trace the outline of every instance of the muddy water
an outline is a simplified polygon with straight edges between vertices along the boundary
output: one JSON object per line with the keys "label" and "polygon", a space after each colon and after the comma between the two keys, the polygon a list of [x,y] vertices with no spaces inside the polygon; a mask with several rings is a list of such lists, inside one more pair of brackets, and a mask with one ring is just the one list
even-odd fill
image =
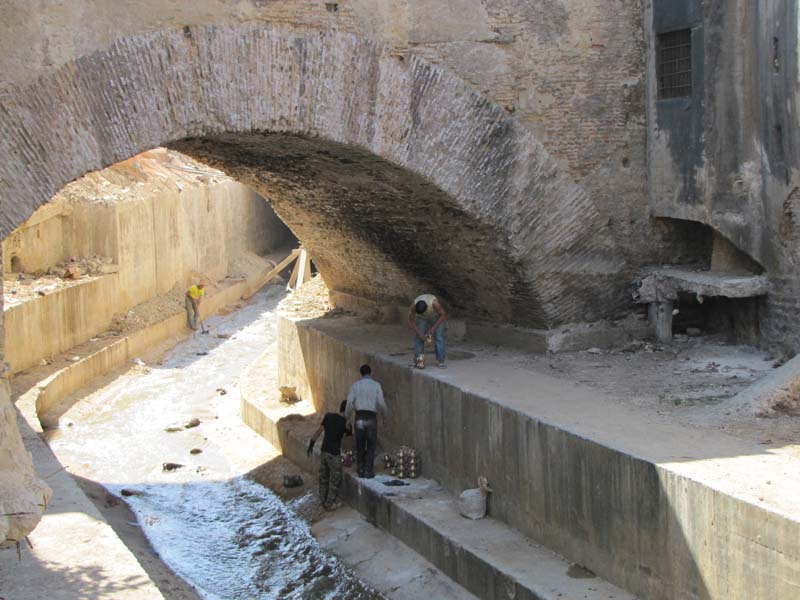
{"label": "muddy water", "polygon": [[[275,309],[284,292],[274,286],[257,295],[253,302],[231,315],[208,320],[209,335],[198,334],[170,351],[159,364],[140,364],[86,396],[63,416],[60,429],[50,435],[50,445],[70,472],[99,482],[115,495],[134,492],[126,499],[157,554],[178,574],[195,587],[202,597],[210,599],[376,599],[381,597],[358,581],[343,565],[319,547],[302,520],[268,490],[240,476],[266,455],[265,443],[238,420],[238,376],[246,366],[275,341]],[[195,418],[200,419],[200,426],[169,433],[165,429],[182,425]],[[183,466],[170,472],[162,469],[165,462],[177,463]]]}

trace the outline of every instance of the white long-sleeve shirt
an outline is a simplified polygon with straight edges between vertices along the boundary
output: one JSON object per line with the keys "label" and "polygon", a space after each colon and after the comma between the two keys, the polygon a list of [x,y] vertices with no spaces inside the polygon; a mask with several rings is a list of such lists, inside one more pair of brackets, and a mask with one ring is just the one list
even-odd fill
{"label": "white long-sleeve shirt", "polygon": [[347,404],[345,414],[346,419],[350,421],[356,411],[370,411],[378,413],[386,417],[388,412],[384,399],[383,391],[381,385],[369,376],[366,376],[361,379],[352,385],[347,398]]}

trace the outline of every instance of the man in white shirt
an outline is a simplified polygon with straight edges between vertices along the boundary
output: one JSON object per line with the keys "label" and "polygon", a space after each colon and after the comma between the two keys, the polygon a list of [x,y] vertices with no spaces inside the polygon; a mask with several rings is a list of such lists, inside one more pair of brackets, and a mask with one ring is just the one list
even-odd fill
{"label": "man in white shirt", "polygon": [[357,473],[359,477],[374,478],[374,460],[377,443],[377,416],[379,412],[385,420],[388,413],[381,385],[371,378],[371,369],[369,365],[365,364],[360,367],[361,379],[353,384],[348,395],[345,417],[348,422],[354,418],[353,428],[356,444],[356,455]]}

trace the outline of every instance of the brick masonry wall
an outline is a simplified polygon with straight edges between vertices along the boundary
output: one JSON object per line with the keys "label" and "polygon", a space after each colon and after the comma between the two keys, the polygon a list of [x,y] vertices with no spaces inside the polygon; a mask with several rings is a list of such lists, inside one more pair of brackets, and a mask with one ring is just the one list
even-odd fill
{"label": "brick masonry wall", "polygon": [[[354,36],[277,27],[187,28],[116,42],[110,50],[80,59],[14,95],[0,114],[0,154],[16,158],[0,165],[0,226],[6,233],[66,182],[83,173],[172,140],[191,139],[174,147],[222,165],[274,202],[279,213],[311,249],[334,286],[363,296],[407,300],[426,286],[441,292],[461,310],[538,327],[615,315],[626,305],[626,261],[594,202],[523,124],[447,71],[415,57],[395,57],[387,48]],[[296,143],[253,131],[286,132],[306,140]]]}

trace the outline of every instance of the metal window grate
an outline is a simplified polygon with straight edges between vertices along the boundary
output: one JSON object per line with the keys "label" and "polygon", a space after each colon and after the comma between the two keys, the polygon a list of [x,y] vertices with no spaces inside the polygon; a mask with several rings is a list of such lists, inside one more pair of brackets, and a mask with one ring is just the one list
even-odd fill
{"label": "metal window grate", "polygon": [[691,29],[687,29],[659,34],[657,40],[657,62],[658,94],[659,98],[670,98],[690,96],[692,91],[691,76]]}

